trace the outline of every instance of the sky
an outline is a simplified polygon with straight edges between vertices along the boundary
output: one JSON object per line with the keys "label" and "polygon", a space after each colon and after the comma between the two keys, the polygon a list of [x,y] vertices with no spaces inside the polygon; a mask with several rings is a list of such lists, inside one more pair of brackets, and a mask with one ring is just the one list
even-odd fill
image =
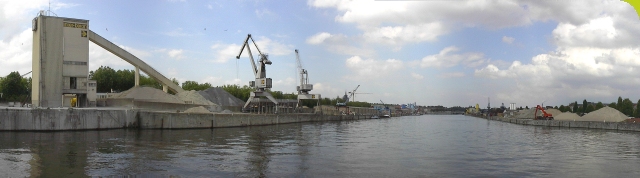
{"label": "sky", "polygon": [[[0,77],[16,70],[23,74],[31,70],[32,31],[31,20],[42,10],[51,10],[56,16],[89,20],[90,29],[135,55],[169,78],[175,78],[181,82],[189,80],[218,86],[232,84],[246,85],[254,78],[246,49],[239,60],[235,58],[248,34],[252,35],[261,52],[268,54],[273,64],[266,67],[267,77],[273,79],[273,90],[289,93],[296,92],[295,86],[299,84],[295,50],[299,50],[302,67],[308,71],[310,83],[314,85],[311,93],[334,98],[354,89],[360,84],[354,100],[375,103],[383,102],[396,104],[415,103],[419,105],[468,106],[478,104],[485,108],[490,97],[492,107],[514,103],[518,106],[553,105],[567,105],[575,101],[616,102],[618,97],[628,98],[635,102],[640,98],[640,19],[630,4],[619,0],[591,0],[569,1],[547,0],[462,0],[384,1],[362,0],[343,1],[335,0],[271,0],[229,0],[217,1],[171,0],[136,1],[120,0],[0,0]],[[90,42],[89,67],[91,71],[105,65],[115,69],[134,69],[132,65]],[[253,45],[252,52],[257,56]]]}

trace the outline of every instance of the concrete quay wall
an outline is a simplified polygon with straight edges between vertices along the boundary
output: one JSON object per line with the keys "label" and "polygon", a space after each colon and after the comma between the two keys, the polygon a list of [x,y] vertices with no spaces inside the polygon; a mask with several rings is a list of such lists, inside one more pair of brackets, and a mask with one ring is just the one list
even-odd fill
{"label": "concrete quay wall", "polygon": [[592,129],[604,129],[609,130],[632,131],[640,131],[640,123],[615,122],[604,122],[582,121],[570,121],[548,120],[543,120],[521,119],[510,118],[496,117],[479,117],[486,119],[522,125],[532,125],[536,126],[557,127],[581,128]]}
{"label": "concrete quay wall", "polygon": [[8,109],[0,109],[0,130],[13,130],[17,131],[24,130],[48,131],[61,130],[75,130],[98,129],[110,129],[117,128],[136,127],[136,122],[135,117],[138,111],[132,110],[96,110],[74,109]]}
{"label": "concrete quay wall", "polygon": [[198,128],[208,128],[231,127],[269,125],[280,124],[306,122],[337,121],[344,120],[350,120],[367,119],[371,117],[363,115],[330,115],[308,114],[267,114],[263,115],[251,114],[205,114],[183,113],[170,113],[148,112],[140,112],[138,117],[140,129],[175,129]]}
{"label": "concrete quay wall", "polygon": [[266,125],[306,122],[336,121],[347,120],[370,119],[369,115],[332,115],[310,114],[238,114],[190,113],[176,113],[143,111],[128,109],[114,109],[110,110],[90,109],[16,109],[2,108],[0,111],[0,131],[50,131],[73,130],[113,129],[122,128],[157,129],[176,129],[232,127]]}

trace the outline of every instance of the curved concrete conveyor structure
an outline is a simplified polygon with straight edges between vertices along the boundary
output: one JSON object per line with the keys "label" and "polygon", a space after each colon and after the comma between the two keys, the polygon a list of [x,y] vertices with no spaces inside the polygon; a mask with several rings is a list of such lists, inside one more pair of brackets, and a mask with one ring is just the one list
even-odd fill
{"label": "curved concrete conveyor structure", "polygon": [[164,86],[168,87],[168,89],[176,93],[179,93],[185,91],[177,85],[143,61],[130,53],[111,42],[99,35],[88,29],[88,36],[90,41],[94,43],[117,56],[138,68],[160,83]]}

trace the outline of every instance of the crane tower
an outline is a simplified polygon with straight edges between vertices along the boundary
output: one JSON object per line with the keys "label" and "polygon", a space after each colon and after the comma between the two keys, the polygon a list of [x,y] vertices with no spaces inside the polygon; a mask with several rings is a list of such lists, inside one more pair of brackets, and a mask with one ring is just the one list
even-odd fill
{"label": "crane tower", "polygon": [[313,85],[308,83],[308,74],[307,70],[303,69],[302,66],[298,51],[296,48],[295,53],[296,53],[297,69],[299,73],[300,77],[300,85],[295,88],[298,92],[298,102],[297,107],[301,107],[301,103],[300,102],[301,100],[312,99],[320,101],[321,95],[319,94],[309,94],[309,90],[310,92],[313,88]]}
{"label": "crane tower", "polygon": [[[266,71],[265,64],[270,65],[273,63],[268,59],[268,55],[261,53],[257,45],[252,38],[250,33],[244,42],[239,54],[236,57],[236,59],[240,59],[239,58],[246,46],[246,48],[249,55],[254,75],[255,75],[255,80],[249,82],[250,86],[254,88],[255,90],[251,92],[249,98],[243,107],[244,110],[251,102],[254,98],[262,96],[266,97],[275,104],[276,114],[278,110],[278,103],[275,99],[270,93],[265,90],[272,87],[272,78],[266,78]],[[260,68],[257,67],[254,59],[250,49],[249,40],[251,40],[258,52],[259,56],[259,60]]]}

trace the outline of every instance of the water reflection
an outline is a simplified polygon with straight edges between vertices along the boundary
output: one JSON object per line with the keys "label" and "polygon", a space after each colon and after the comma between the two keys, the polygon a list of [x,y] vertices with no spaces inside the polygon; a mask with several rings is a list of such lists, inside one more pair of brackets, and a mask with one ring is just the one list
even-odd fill
{"label": "water reflection", "polygon": [[640,174],[635,168],[640,166],[640,133],[597,130],[523,126],[460,116],[414,116],[399,118],[342,122],[304,123],[254,127],[180,130],[124,130],[57,132],[0,132],[0,177],[41,177],[116,176],[134,175],[138,176],[161,177],[177,176],[184,177],[386,177],[420,177],[424,176],[445,177],[466,177],[470,175],[485,177],[610,177],[629,177]]}

